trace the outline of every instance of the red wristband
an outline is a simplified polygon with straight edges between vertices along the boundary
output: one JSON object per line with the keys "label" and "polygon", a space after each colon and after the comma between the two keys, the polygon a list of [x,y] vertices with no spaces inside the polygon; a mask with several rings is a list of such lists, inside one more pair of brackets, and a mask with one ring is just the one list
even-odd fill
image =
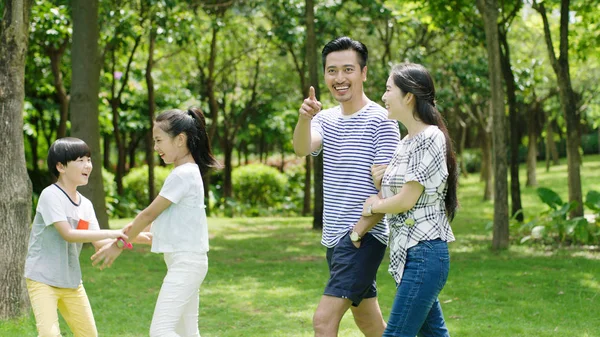
{"label": "red wristband", "polygon": [[125,241],[123,238],[119,237],[117,240],[116,244],[118,248],[126,249],[131,250],[133,247],[134,246],[130,243]]}

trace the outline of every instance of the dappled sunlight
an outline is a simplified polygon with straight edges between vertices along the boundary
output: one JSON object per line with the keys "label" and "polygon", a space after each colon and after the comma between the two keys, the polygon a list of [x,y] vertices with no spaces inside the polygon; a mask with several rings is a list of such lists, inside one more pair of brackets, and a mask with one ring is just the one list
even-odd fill
{"label": "dappled sunlight", "polygon": [[582,279],[580,280],[580,284],[583,286],[590,288],[590,296],[588,299],[592,300],[600,297],[600,280],[596,279],[598,275],[595,276],[589,273],[585,273],[581,275]]}

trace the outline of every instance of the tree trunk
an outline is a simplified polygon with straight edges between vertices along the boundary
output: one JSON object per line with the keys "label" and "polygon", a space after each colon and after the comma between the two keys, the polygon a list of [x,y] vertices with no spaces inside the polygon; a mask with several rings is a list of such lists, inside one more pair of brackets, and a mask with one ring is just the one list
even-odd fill
{"label": "tree trunk", "polygon": [[93,204],[100,227],[104,229],[108,229],[108,218],[106,210],[104,188],[101,171],[103,157],[100,152],[100,134],[98,101],[101,58],[98,52],[99,33],[98,28],[98,0],[72,0],[73,34],[72,41],[72,78],[70,108],[71,114],[71,135],[84,140],[91,149],[92,157],[96,164],[96,171],[90,177],[88,185],[79,188],[80,192],[88,197]]}
{"label": "tree trunk", "polygon": [[570,0],[561,0],[560,36],[559,55],[557,60],[552,41],[551,34],[544,3],[538,3],[534,0],[533,7],[541,14],[544,27],[544,33],[550,62],[557,77],[560,101],[563,114],[566,121],[567,131],[567,148],[568,180],[569,202],[576,202],[576,206],[570,213],[570,217],[583,216],[583,203],[580,172],[581,159],[579,151],[580,139],[580,133],[579,129],[580,121],[580,117],[578,114],[575,95],[572,86],[570,76],[570,68],[568,58],[568,49],[569,47],[568,38],[569,10]]}
{"label": "tree trunk", "polygon": [[312,169],[311,171],[312,164],[311,155],[305,157],[305,165],[304,188],[304,195],[302,215],[307,217],[311,210],[311,200],[312,202],[311,193],[311,187]]}
{"label": "tree trunk", "polygon": [[484,182],[484,187],[483,200],[487,201],[492,200],[494,196],[493,181],[493,169],[492,146],[492,135],[486,130],[482,130],[482,140],[481,144],[482,148],[481,180]]}
{"label": "tree trunk", "polygon": [[534,132],[530,129],[528,133],[528,137],[529,141],[528,143],[527,164],[527,179],[526,186],[532,187],[537,185],[536,173],[537,159],[537,136],[538,138],[537,132]]}
{"label": "tree trunk", "polygon": [[468,175],[468,174],[464,158],[464,151],[466,142],[467,134],[467,127],[466,123],[462,120],[461,119],[459,123],[460,125],[460,140],[458,144],[458,153],[460,160],[460,168],[461,174],[465,177],[469,176]]}
{"label": "tree trunk", "polygon": [[0,123],[0,147],[3,155],[0,161],[0,211],[0,246],[3,250],[0,254],[0,311],[0,320],[18,317],[27,311],[29,306],[24,279],[24,262],[27,251],[27,241],[31,220],[31,206],[32,186],[27,174],[24,147],[23,129],[24,81],[31,2],[26,0],[13,0],[4,2],[4,9],[0,23],[0,120],[4,122]]}
{"label": "tree trunk", "polygon": [[[306,21],[307,29],[306,42],[307,60],[309,75],[309,84],[315,88],[316,98],[320,100],[320,94],[318,72],[318,67],[319,63],[317,55],[315,27],[314,4],[314,0],[306,0]],[[314,164],[314,191],[313,228],[321,230],[323,227],[323,159],[322,152],[319,156],[315,157]]]}
{"label": "tree trunk", "polygon": [[[155,189],[154,158],[153,136],[152,132],[154,125],[154,117],[156,108],[154,84],[152,73],[154,62],[154,52],[156,37],[156,31],[153,24],[151,22],[150,27],[148,57],[145,75],[148,97],[148,104],[149,130],[146,134],[145,141],[146,160],[148,168],[148,184],[149,198],[150,202],[155,199],[156,193]],[[208,199],[206,199],[205,203],[208,211]]]}
{"label": "tree trunk", "polygon": [[526,186],[532,187],[537,185],[536,171],[537,161],[537,157],[538,153],[537,148],[540,131],[538,130],[540,129],[538,120],[539,120],[541,113],[541,104],[535,103],[531,105],[527,115],[528,115],[528,119],[527,123],[528,129],[528,142],[527,165],[527,179]]}
{"label": "tree trunk", "polygon": [[546,161],[546,172],[550,171],[549,170],[551,160],[553,165],[555,166],[560,164],[557,146],[554,140],[554,120],[547,120],[546,131],[545,151],[546,155],[545,157]]}
{"label": "tree trunk", "polygon": [[511,187],[511,217],[515,217],[521,223],[524,219],[522,208],[519,173],[519,146],[521,143],[521,136],[519,131],[518,110],[516,95],[516,88],[514,75],[511,67],[510,50],[507,38],[507,30],[503,27],[499,27],[498,31],[498,35],[500,42],[500,55],[501,67],[506,87],[506,92],[509,109],[510,145],[510,165]]}
{"label": "tree trunk", "polygon": [[227,199],[233,197],[232,179],[232,157],[233,147],[231,143],[227,140],[225,140],[223,145],[224,165],[223,188],[223,197]]}
{"label": "tree trunk", "polygon": [[50,47],[46,49],[46,51],[51,61],[51,68],[54,80],[54,89],[55,87],[57,101],[60,109],[60,115],[59,124],[57,132],[57,138],[62,138],[66,136],[66,126],[68,117],[69,99],[64,85],[61,67],[61,60],[68,43],[67,39],[59,48]]}
{"label": "tree trunk", "polygon": [[102,136],[103,140],[103,166],[106,170],[110,171],[111,170],[110,165],[110,156],[111,150],[110,152],[111,146],[110,139],[111,139],[110,135],[106,134],[106,135]]}
{"label": "tree trunk", "polygon": [[494,153],[493,157],[494,169],[494,220],[492,246],[493,250],[507,249],[509,244],[508,209],[508,196],[506,147],[504,103],[504,92],[502,82],[502,74],[499,45],[497,21],[498,17],[498,8],[496,0],[477,0],[477,6],[483,17],[486,40],[490,81],[492,117],[494,126],[492,134]]}

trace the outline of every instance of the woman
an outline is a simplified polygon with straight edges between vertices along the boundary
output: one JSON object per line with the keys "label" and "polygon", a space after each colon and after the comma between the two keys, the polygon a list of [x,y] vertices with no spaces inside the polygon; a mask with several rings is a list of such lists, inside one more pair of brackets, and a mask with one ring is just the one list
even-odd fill
{"label": "woman", "polygon": [[363,205],[363,216],[369,216],[376,213],[387,213],[390,227],[390,271],[397,284],[397,291],[387,327],[382,337],[399,336],[449,336],[444,320],[440,304],[437,298],[447,279],[449,268],[449,256],[447,243],[455,240],[450,225],[458,204],[456,193],[457,183],[457,173],[456,162],[446,126],[435,104],[435,88],[429,72],[422,65],[408,63],[395,66],[389,76],[383,98],[390,118],[400,122],[408,129],[408,135],[402,139],[388,167],[377,166],[373,168],[373,178],[376,185],[381,188],[383,199],[376,195],[370,197]]}

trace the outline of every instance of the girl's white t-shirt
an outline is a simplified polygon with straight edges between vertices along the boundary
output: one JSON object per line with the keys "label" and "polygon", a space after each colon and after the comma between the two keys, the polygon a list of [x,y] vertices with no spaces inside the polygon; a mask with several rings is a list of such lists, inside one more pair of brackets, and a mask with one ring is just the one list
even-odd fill
{"label": "girl's white t-shirt", "polygon": [[196,252],[205,253],[209,250],[207,218],[205,208],[203,183],[199,168],[195,163],[186,163],[174,168],[165,181],[159,194],[173,203],[157,217],[152,226],[153,239],[151,251],[157,253],[184,252]]}

